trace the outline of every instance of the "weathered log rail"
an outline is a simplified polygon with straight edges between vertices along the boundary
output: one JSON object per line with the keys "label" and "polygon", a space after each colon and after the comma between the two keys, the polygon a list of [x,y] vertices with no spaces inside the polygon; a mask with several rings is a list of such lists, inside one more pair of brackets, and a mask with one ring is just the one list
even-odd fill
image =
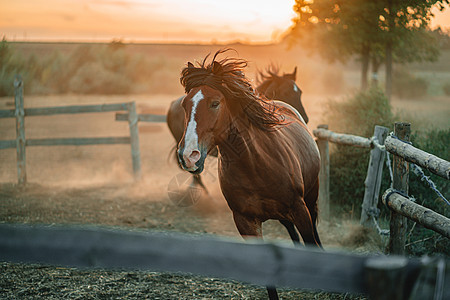
{"label": "weathered log rail", "polygon": [[393,189],[387,189],[383,195],[382,199],[384,204],[396,212],[422,225],[427,228],[439,233],[444,236],[450,239],[450,219],[437,213],[432,210],[415,203],[406,197],[398,193]]}
{"label": "weathered log rail", "polygon": [[[260,240],[252,240],[245,243],[211,236],[185,235],[177,233],[163,233],[102,227],[25,225],[0,224],[0,261],[20,263],[39,263],[70,267],[97,268],[113,268],[138,270],[187,272],[201,275],[234,279],[263,286],[271,286],[321,290],[329,292],[364,294],[368,295],[373,299],[428,299],[438,291],[444,299],[450,298],[450,289],[444,289],[438,284],[443,280],[443,286],[450,286],[450,262],[442,258],[430,259],[407,258],[398,256],[368,255],[360,255],[287,246],[280,244],[265,243]],[[444,265],[441,278],[438,267]]]}
{"label": "weathered log rail", "polygon": [[313,130],[313,134],[320,139],[324,139],[337,144],[347,145],[359,147],[364,148],[372,148],[372,143],[370,139],[354,135],[348,134],[336,133],[326,129],[318,127],[317,129]]}
{"label": "weathered log rail", "polygon": [[428,153],[400,140],[389,135],[386,139],[385,144],[386,150],[395,155],[403,157],[407,161],[415,164],[427,169],[431,172],[444,178],[448,180],[450,179],[450,162],[447,161],[429,153]]}
{"label": "weathered log rail", "polygon": [[[322,164],[329,164],[328,150],[324,150],[324,146],[328,149],[328,145],[323,141],[346,145],[372,149],[371,152],[367,176],[365,182],[365,193],[362,206],[361,224],[370,226],[372,217],[370,212],[377,209],[382,169],[386,151],[394,155],[393,164],[393,188],[401,193],[408,195],[409,165],[405,161],[413,163],[427,169],[431,172],[444,178],[450,179],[450,162],[414,147],[409,144],[410,124],[399,122],[395,124],[396,131],[392,136],[387,135],[388,128],[376,126],[373,138],[365,138],[357,136],[332,132],[326,129],[328,125],[321,125],[313,133],[318,139],[318,144],[321,155]],[[389,249],[390,253],[403,254],[405,245],[406,223],[405,217],[411,219],[427,228],[439,233],[450,239],[450,219],[415,203],[397,193],[387,190],[382,199],[391,210],[390,235],[390,244]],[[328,176],[321,175],[327,182],[321,182],[321,186],[329,187]],[[329,199],[321,196],[320,200],[329,203]],[[329,195],[329,191],[322,191],[322,195]],[[323,167],[321,170],[329,170],[329,166]],[[324,152],[327,157],[323,157]]]}

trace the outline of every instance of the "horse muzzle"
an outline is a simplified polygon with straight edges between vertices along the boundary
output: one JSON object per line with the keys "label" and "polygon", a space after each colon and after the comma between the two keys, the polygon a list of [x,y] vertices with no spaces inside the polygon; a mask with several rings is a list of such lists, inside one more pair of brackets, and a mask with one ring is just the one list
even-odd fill
{"label": "horse muzzle", "polygon": [[203,171],[204,167],[204,161],[206,157],[206,154],[197,149],[188,150],[188,149],[183,148],[178,151],[178,158],[179,162],[183,169],[190,172],[194,174],[199,174]]}

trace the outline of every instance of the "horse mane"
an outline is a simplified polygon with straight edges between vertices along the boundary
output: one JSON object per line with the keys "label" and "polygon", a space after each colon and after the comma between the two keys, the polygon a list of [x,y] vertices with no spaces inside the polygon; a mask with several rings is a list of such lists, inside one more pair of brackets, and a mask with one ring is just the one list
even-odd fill
{"label": "horse mane", "polygon": [[225,97],[230,107],[236,107],[245,114],[251,123],[260,129],[267,130],[281,123],[284,119],[277,111],[273,103],[258,94],[255,90],[250,82],[245,76],[243,70],[248,64],[246,60],[234,58],[225,58],[220,60],[216,60],[217,56],[232,49],[222,49],[217,51],[209,63],[208,60],[209,54],[204,58],[202,62],[196,62],[197,66],[189,62],[186,67],[182,70],[180,81],[187,93],[193,88],[203,85],[207,85],[221,92]]}
{"label": "horse mane", "polygon": [[257,85],[262,85],[271,83],[273,80],[278,79],[282,77],[282,75],[279,75],[280,70],[279,66],[273,65],[275,64],[271,64],[263,71],[258,70],[258,72],[256,76],[257,82],[256,80]]}

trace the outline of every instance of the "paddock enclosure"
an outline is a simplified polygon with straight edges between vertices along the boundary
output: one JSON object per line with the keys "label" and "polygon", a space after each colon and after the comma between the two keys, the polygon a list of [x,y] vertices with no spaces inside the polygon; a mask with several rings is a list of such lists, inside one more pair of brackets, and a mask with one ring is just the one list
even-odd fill
{"label": "paddock enclosure", "polygon": [[[61,225],[76,225],[111,226],[120,231],[145,230],[195,234],[191,239],[223,237],[240,240],[229,210],[218,186],[215,158],[208,158],[203,176],[211,194],[196,197],[195,205],[181,205],[176,195],[178,190],[193,193],[189,188],[189,176],[179,170],[172,156],[174,141],[165,123],[138,122],[141,169],[140,180],[136,180],[133,172],[132,151],[129,144],[44,146],[26,147],[27,184],[23,186],[16,184],[18,177],[16,170],[17,153],[14,148],[0,150],[0,223],[53,224],[56,230]],[[99,267],[95,269],[73,268],[68,265],[54,266],[1,262],[0,287],[5,298],[23,297],[28,298],[84,298],[93,299],[117,297],[160,299],[258,299],[266,297],[266,291],[263,286],[244,283],[253,281],[238,281],[196,275],[128,269]],[[107,138],[130,136],[130,129],[127,122],[119,121],[129,117],[117,116],[115,112],[93,112],[88,114],[40,116],[30,116],[25,118],[26,139]],[[320,218],[318,230],[325,248],[329,252],[344,251],[364,257],[383,252],[385,240],[373,231],[349,220],[337,218]],[[164,115],[170,102],[180,95],[155,95],[105,96],[24,96],[25,108],[94,105],[135,102],[137,114],[149,114]],[[367,294],[362,295],[343,292],[337,294],[326,292],[301,290],[293,288],[280,288],[279,292],[281,299],[365,299]],[[309,125],[311,131],[327,121],[322,116],[325,99],[321,94],[305,97],[304,104],[309,115],[314,115]],[[280,243],[281,247],[290,247],[289,237],[282,226],[275,222],[266,222],[263,228],[265,237],[268,242]],[[1,140],[16,140],[15,123],[13,119],[0,119]],[[439,261],[427,262],[432,284],[439,280]],[[1,98],[0,110],[14,109],[14,98]],[[420,264],[417,260],[408,261],[408,266]],[[405,267],[404,261],[399,264]]]}

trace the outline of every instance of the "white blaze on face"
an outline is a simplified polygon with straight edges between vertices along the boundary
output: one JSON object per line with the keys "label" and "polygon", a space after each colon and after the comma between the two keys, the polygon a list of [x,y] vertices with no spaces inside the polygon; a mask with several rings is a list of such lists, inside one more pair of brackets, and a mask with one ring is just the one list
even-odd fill
{"label": "white blaze on face", "polygon": [[189,122],[187,126],[185,137],[185,142],[184,153],[190,154],[193,150],[198,150],[198,137],[196,129],[197,129],[197,123],[195,119],[196,110],[199,102],[203,99],[204,99],[204,97],[201,90],[200,90],[192,97],[191,101],[193,102],[192,109]]}
{"label": "white blaze on face", "polygon": [[297,92],[298,92],[298,88],[296,84],[294,82],[293,87],[294,91]]}

